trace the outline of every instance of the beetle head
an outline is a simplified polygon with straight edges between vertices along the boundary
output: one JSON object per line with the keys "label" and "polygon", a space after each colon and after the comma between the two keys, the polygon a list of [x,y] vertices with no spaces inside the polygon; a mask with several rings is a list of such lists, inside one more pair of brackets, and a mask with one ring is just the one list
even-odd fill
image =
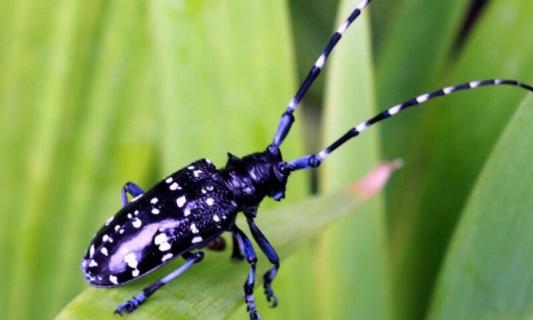
{"label": "beetle head", "polygon": [[224,170],[228,184],[238,199],[242,201],[247,205],[258,205],[261,200],[266,196],[278,201],[284,198],[289,171],[284,169],[286,165],[282,158],[279,148],[276,153],[268,149],[266,151],[255,153],[239,158],[229,153],[228,156],[228,161]]}

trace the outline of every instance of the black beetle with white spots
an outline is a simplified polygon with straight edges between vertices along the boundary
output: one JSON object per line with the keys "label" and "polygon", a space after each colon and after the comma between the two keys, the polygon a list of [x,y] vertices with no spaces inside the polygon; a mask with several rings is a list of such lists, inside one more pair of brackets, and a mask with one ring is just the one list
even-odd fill
{"label": "black beetle with white spots", "polygon": [[[533,86],[513,80],[494,79],[470,82],[433,91],[391,107],[352,128],[326,148],[315,154],[307,155],[289,162],[283,160],[280,148],[294,121],[293,113],[324,66],[331,52],[344,33],[371,0],[363,0],[331,37],[326,47],[282,115],[277,131],[272,142],[265,150],[239,158],[230,154],[225,168],[217,169],[208,159],[199,160],[172,174],[146,192],[134,183],[126,183],[122,190],[123,208],[106,222],[93,239],[82,261],[81,265],[86,281],[95,287],[115,287],[137,279],[159,268],[175,258],[182,257],[186,262],[118,307],[115,312],[120,314],[132,312],[160,288],[202,260],[204,254],[200,250],[220,241],[221,234],[226,231],[231,232],[233,240],[233,257],[239,259],[245,258],[251,267],[244,283],[244,299],[251,319],[259,319],[253,293],[256,280],[255,272],[257,257],[251,241],[235,223],[238,212],[243,212],[253,238],[273,266],[263,276],[263,285],[266,298],[274,307],[278,304],[271,285],[280,266],[280,260],[274,249],[254,221],[259,204],[267,196],[279,201],[284,198],[287,179],[293,171],[319,166],[324,159],[337,148],[378,122],[394,115],[405,109],[454,92],[488,86],[509,85],[533,92]],[[132,200],[128,201],[128,194],[132,196]]]}

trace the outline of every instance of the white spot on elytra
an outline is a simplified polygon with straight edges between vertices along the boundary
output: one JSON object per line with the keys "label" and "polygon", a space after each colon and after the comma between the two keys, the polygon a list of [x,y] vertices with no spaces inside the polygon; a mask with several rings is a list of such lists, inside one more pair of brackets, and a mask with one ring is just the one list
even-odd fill
{"label": "white spot on elytra", "polygon": [[202,237],[198,236],[197,236],[193,238],[192,241],[193,244],[201,242],[203,239]]}
{"label": "white spot on elytra", "polygon": [[98,264],[95,260],[91,260],[89,263],[89,267],[94,267],[98,266]]}
{"label": "white spot on elytra", "polygon": [[151,210],[152,214],[156,215],[160,213],[160,210],[156,208],[154,208]]}
{"label": "white spot on elytra", "polygon": [[135,269],[137,268],[138,264],[137,258],[134,252],[129,252],[124,258],[124,260],[130,268]]}
{"label": "white spot on elytra", "polygon": [[201,190],[202,194],[206,194],[207,192],[203,187]]}
{"label": "white spot on elytra", "polygon": [[136,218],[135,218],[132,223],[133,227],[138,228],[140,228],[142,225],[142,221],[140,219]]}
{"label": "white spot on elytra", "polygon": [[195,167],[191,165],[192,166],[188,166],[187,169],[192,170],[196,169],[195,168]]}
{"label": "white spot on elytra", "polygon": [[220,222],[220,217],[219,219],[218,215],[214,214],[213,216],[213,220],[216,222]]}
{"label": "white spot on elytra", "polygon": [[174,180],[173,179],[172,177],[168,177],[165,181],[166,183],[170,183]]}
{"label": "white spot on elytra", "polygon": [[138,269],[134,269],[132,272],[132,276],[135,277],[137,277],[139,274],[140,273]]}
{"label": "white spot on elytra", "polygon": [[114,217],[115,216],[113,216],[109,217],[106,221],[106,227],[108,225],[113,221]]}
{"label": "white spot on elytra", "polygon": [[115,231],[119,231],[119,230],[121,226],[120,225],[116,225],[114,228]]}
{"label": "white spot on elytra", "polygon": [[164,262],[168,260],[173,257],[173,254],[172,253],[168,253],[166,254],[162,257],[161,261]]}
{"label": "white spot on elytra", "polygon": [[94,256],[95,250],[94,245],[91,245],[89,251],[89,256],[92,257]]}
{"label": "white spot on elytra", "polygon": [[206,189],[209,191],[213,191],[214,187],[212,185],[208,185],[207,187],[206,185]]}
{"label": "white spot on elytra", "polygon": [[212,161],[209,159],[205,159],[208,164],[212,164]]}
{"label": "white spot on elytra", "polygon": [[104,242],[108,242],[113,243],[113,239],[106,234],[104,234],[102,238],[102,239]]}
{"label": "white spot on elytra", "polygon": [[206,204],[210,206],[212,206],[214,203],[214,199],[210,197],[206,199]]}
{"label": "white spot on elytra", "polygon": [[185,208],[184,211],[184,216],[189,216],[191,214],[191,210],[189,208]]}
{"label": "white spot on elytra", "polygon": [[196,234],[200,232],[199,231],[194,223],[192,224],[191,224],[190,228],[192,232],[192,233]]}
{"label": "white spot on elytra", "polygon": [[116,285],[118,284],[118,280],[116,276],[110,275],[109,278],[110,282],[111,282]]}
{"label": "white spot on elytra", "polygon": [[102,247],[100,250],[100,251],[104,256],[108,256],[108,251],[106,247]]}
{"label": "white spot on elytra", "polygon": [[170,245],[168,242],[168,238],[166,234],[164,233],[159,233],[154,239],[154,244],[159,246],[159,250],[161,251],[165,251],[169,250],[171,246]]}
{"label": "white spot on elytra", "polygon": [[198,177],[204,172],[200,170],[195,170],[193,173],[193,175],[196,177]]}
{"label": "white spot on elytra", "polygon": [[151,204],[155,204],[158,203],[158,199],[159,198],[155,197],[151,199],[150,202]]}
{"label": "white spot on elytra", "polygon": [[120,229],[119,232],[119,234],[123,234],[124,233],[124,229]]}
{"label": "white spot on elytra", "polygon": [[173,191],[178,189],[179,185],[178,187],[178,183],[175,182],[171,184],[169,188],[169,189]]}
{"label": "white spot on elytra", "polygon": [[132,218],[132,214],[130,213],[127,214],[128,219],[131,219]]}
{"label": "white spot on elytra", "polygon": [[184,196],[179,197],[176,201],[177,205],[179,208],[183,207],[183,206],[186,202],[186,197]]}

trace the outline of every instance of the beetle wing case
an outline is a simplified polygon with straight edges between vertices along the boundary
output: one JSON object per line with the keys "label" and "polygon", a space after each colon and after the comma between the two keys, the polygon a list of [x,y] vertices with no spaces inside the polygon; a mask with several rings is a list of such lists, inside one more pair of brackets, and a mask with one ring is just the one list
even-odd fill
{"label": "beetle wing case", "polygon": [[233,224],[237,211],[237,205],[232,198],[232,194],[224,183],[219,172],[208,160],[203,159],[193,163],[169,176],[144,194],[128,204],[106,222],[93,239],[82,261],[82,269],[88,283],[94,286],[111,287],[128,282],[144,275],[162,266],[167,262],[185,252],[204,245],[212,239],[228,229]]}

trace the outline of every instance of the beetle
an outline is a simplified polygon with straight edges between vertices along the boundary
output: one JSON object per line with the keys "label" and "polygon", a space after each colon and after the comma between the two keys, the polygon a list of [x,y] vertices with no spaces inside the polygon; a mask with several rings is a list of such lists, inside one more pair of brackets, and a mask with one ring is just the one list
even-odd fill
{"label": "beetle", "polygon": [[293,113],[323,68],[330,54],[345,32],[372,0],[363,0],[333,34],[323,51],[283,113],[272,142],[265,150],[247,155],[241,158],[228,153],[228,161],[223,168],[218,169],[207,159],[198,160],[168,176],[146,192],[135,183],[127,182],[122,189],[123,207],[99,230],[90,244],[81,262],[81,266],[85,279],[90,285],[98,287],[115,287],[135,280],[157,269],[178,257],[183,257],[185,263],[119,306],[114,312],[119,314],[132,312],[160,288],[203,259],[204,253],[200,250],[216,242],[220,243],[220,235],[225,232],[231,232],[233,240],[233,258],[246,259],[249,265],[249,272],[244,283],[244,299],[251,319],[259,319],[253,294],[256,278],[255,272],[257,257],[251,241],[235,223],[238,212],[243,213],[253,238],[273,266],[263,276],[263,285],[267,300],[275,307],[278,301],[271,286],[280,266],[279,256],[254,221],[259,205],[266,196],[278,201],[284,199],[287,180],[292,172],[317,167],[336,149],[374,124],[391,117],[406,109],[455,92],[489,86],[508,85],[533,92],[533,86],[514,80],[491,79],[469,82],[432,91],[391,107],[354,127],[318,153],[307,155],[288,162],[283,159],[280,147],[295,120]]}

